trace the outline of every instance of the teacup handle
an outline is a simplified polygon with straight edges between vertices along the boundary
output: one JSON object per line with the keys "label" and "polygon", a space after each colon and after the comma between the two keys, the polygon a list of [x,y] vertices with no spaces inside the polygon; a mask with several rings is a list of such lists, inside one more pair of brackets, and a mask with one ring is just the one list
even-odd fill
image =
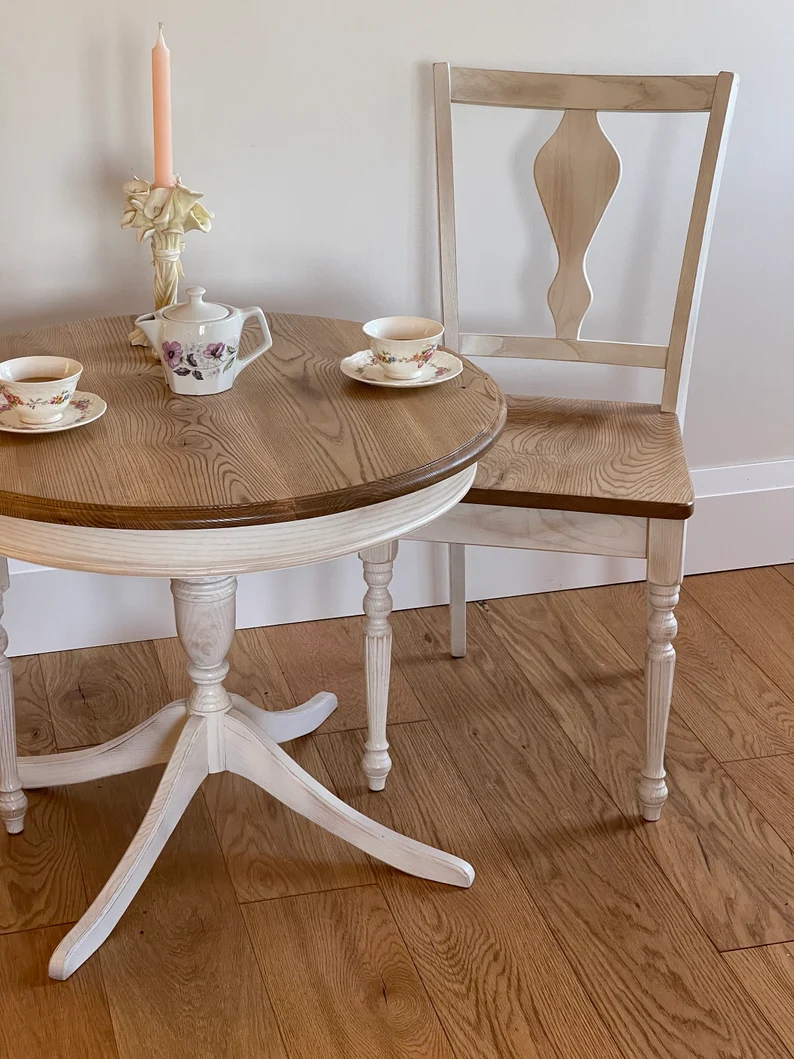
{"label": "teacup handle", "polygon": [[240,372],[264,352],[271,348],[273,342],[265,315],[262,309],[257,306],[241,310],[243,328],[247,319],[255,317],[259,324],[263,338],[263,343],[250,352],[243,355],[238,355],[236,373]]}

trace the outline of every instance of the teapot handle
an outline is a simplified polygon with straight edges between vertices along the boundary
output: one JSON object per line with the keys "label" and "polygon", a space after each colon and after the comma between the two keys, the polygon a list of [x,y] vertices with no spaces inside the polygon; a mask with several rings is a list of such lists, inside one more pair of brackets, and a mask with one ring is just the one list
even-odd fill
{"label": "teapot handle", "polygon": [[273,342],[264,312],[257,306],[241,310],[243,327],[246,320],[252,317],[257,318],[263,337],[263,342],[252,351],[243,355],[238,354],[237,363],[237,375],[264,352],[271,348]]}

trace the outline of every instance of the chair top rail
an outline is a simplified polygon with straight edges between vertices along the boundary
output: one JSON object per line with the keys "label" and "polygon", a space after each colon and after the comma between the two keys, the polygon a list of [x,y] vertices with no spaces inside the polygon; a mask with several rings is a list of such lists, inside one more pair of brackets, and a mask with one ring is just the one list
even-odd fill
{"label": "chair top rail", "polygon": [[657,112],[705,112],[711,109],[717,78],[713,76],[667,76],[593,75],[541,73],[451,67],[451,103],[538,109]]}

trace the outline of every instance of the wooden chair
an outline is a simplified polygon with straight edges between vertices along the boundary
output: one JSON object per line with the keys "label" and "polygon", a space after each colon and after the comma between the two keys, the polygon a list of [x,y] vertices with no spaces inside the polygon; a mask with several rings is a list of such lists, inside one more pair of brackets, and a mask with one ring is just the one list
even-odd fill
{"label": "wooden chair", "polygon": [[[505,432],[480,463],[474,485],[461,504],[413,538],[449,543],[452,655],[465,655],[465,545],[482,545],[646,558],[648,599],[646,674],[647,747],[638,792],[644,819],[658,820],[666,795],[664,752],[675,662],[676,607],[683,570],[686,519],[693,513],[694,495],[682,442],[681,427],[708,245],[738,79],[731,72],[712,77],[579,76],[458,68],[440,62],[434,68],[443,322],[448,346],[464,354],[638,366],[665,373],[660,405],[512,396]],[[559,266],[547,296],[556,329],[554,338],[459,333],[451,109],[456,104],[563,110],[560,125],[538,153],[534,166],[535,181],[558,252]],[[581,325],[593,297],[584,267],[587,250],[621,176],[620,158],[599,124],[597,111],[709,112],[668,345],[656,346],[580,339]]]}

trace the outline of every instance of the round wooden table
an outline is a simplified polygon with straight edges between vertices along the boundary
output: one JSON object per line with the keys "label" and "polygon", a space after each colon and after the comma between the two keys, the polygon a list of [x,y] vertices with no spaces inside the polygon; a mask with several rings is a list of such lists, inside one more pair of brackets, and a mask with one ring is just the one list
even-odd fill
{"label": "round wooden table", "polygon": [[[225,690],[226,658],[235,632],[236,574],[318,562],[358,551],[364,563],[368,731],[363,767],[371,789],[382,789],[390,767],[386,723],[391,646],[389,589],[398,538],[437,518],[466,495],[477,463],[501,430],[507,409],[493,380],[468,363],[460,377],[438,386],[412,390],[384,390],[349,381],[339,371],[339,359],[363,346],[359,324],[328,319],[274,314],[270,319],[274,347],[242,374],[232,391],[207,398],[173,395],[150,351],[128,346],[131,318],[117,317],[41,328],[0,340],[0,359],[47,352],[79,359],[86,367],[79,388],[99,393],[110,405],[103,419],[81,428],[45,436],[0,434],[0,553],[49,566],[112,574],[171,577],[177,628],[193,687],[189,698],[171,703],[132,731],[98,747],[45,756],[17,758],[11,668],[5,653],[8,639],[0,626],[0,815],[10,833],[21,832],[27,801],[22,789],[87,781],[160,763],[167,766],[139,830],[107,884],[57,948],[50,962],[50,976],[65,979],[99,947],[131,901],[200,784],[209,773],[228,770],[248,778],[288,806],[375,857],[411,874],[454,885],[470,886],[474,871],[464,861],[389,830],[343,803],[301,768],[277,745],[315,730],[337,706],[334,694],[321,692],[297,708],[269,712]],[[6,558],[0,559],[0,612],[8,579]]]}

